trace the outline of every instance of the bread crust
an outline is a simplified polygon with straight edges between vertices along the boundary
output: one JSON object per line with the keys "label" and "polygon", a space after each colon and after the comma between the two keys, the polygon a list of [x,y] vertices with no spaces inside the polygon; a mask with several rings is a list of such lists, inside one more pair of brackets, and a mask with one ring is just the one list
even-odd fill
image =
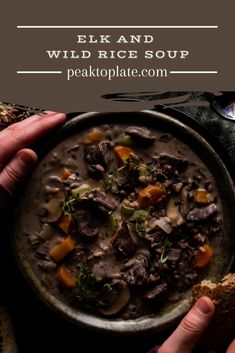
{"label": "bread crust", "polygon": [[211,298],[215,305],[215,314],[208,328],[201,338],[200,345],[207,349],[216,349],[219,353],[219,351],[224,352],[235,336],[235,274],[228,273],[219,283],[214,283],[208,280],[204,280],[199,284],[195,285],[192,289],[192,304],[194,304],[199,298],[203,296],[207,296]]}
{"label": "bread crust", "polygon": [[230,312],[232,308],[235,308],[235,274],[230,273],[224,277],[222,281],[216,284],[208,280],[204,280],[199,284],[195,285],[192,290],[193,302],[194,302],[198,299],[203,296],[207,296],[211,298],[215,304],[217,316],[218,314]]}

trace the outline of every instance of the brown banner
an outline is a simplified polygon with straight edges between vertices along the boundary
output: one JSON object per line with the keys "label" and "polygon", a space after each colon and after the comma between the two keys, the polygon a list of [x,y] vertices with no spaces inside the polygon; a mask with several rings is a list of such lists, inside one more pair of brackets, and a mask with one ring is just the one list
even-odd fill
{"label": "brown banner", "polygon": [[95,3],[91,1],[68,1],[61,3],[54,1],[42,1],[35,3],[24,1],[17,3],[4,1],[2,5],[1,32],[1,64],[0,68],[1,86],[0,100],[35,107],[62,111],[123,110],[148,108],[150,104],[124,103],[105,99],[106,95],[121,93],[169,91],[209,91],[234,90],[234,53],[233,46],[234,22],[233,18],[235,5],[231,2],[199,1],[190,2],[182,0],[176,2],[151,0],[147,2],[119,1],[114,3],[104,0]]}

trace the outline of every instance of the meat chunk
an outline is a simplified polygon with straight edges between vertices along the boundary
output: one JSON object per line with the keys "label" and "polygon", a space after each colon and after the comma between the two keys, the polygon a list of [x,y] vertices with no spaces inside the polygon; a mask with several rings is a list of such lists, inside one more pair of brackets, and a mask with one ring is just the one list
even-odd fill
{"label": "meat chunk", "polygon": [[129,178],[123,171],[120,171],[115,179],[116,184],[118,189],[133,189],[133,178],[132,181],[129,174]]}
{"label": "meat chunk", "polygon": [[179,261],[181,257],[182,251],[182,249],[179,249],[173,248],[168,252],[167,257],[169,261]]}
{"label": "meat chunk", "polygon": [[116,209],[117,205],[117,203],[115,199],[111,196],[105,193],[98,190],[93,190],[93,191],[85,193],[85,197],[87,198],[89,202],[99,210],[105,214],[110,214]]}
{"label": "meat chunk", "polygon": [[178,193],[182,190],[183,186],[183,183],[181,182],[176,182],[178,183],[173,183],[172,185],[172,189],[177,193]]}
{"label": "meat chunk", "polygon": [[109,160],[109,150],[106,142],[102,141],[101,143],[95,144],[90,145],[84,148],[84,160],[87,165],[87,169],[89,174],[93,177],[96,178],[100,178],[102,174],[107,168]]}
{"label": "meat chunk", "polygon": [[138,286],[142,286],[146,284],[148,280],[148,273],[147,269],[148,265],[148,261],[149,253],[146,252],[146,254],[139,254],[128,262],[124,267],[129,268],[127,272],[126,271],[124,275],[125,277],[127,282],[131,285]]}
{"label": "meat chunk", "polygon": [[134,184],[133,181],[134,175],[132,178],[132,174],[134,173],[126,173],[123,170],[117,171],[117,175],[114,176],[111,183],[108,187],[112,192],[112,193],[117,194],[125,195],[127,192],[131,192],[134,188]]}
{"label": "meat chunk", "polygon": [[117,256],[128,257],[134,256],[133,255],[134,253],[137,245],[131,236],[126,222],[125,221],[122,225],[121,229],[118,231],[113,241],[113,247],[115,248]]}
{"label": "meat chunk", "polygon": [[125,133],[136,139],[144,144],[153,144],[155,140],[155,138],[151,133],[149,129],[141,127],[133,126],[131,126],[125,129]]}
{"label": "meat chunk", "polygon": [[171,166],[174,170],[176,170],[181,173],[185,170],[188,165],[188,161],[184,159],[178,158],[175,157],[169,154],[161,153],[158,159],[159,164],[162,166],[167,165]]}
{"label": "meat chunk", "polygon": [[149,301],[154,301],[162,299],[162,298],[166,293],[168,288],[167,283],[164,282],[157,285],[146,293],[145,292],[144,299],[145,299]]}
{"label": "meat chunk", "polygon": [[187,215],[186,219],[189,221],[202,221],[207,219],[211,216],[215,214],[217,212],[217,208],[216,204],[213,203],[209,205],[204,207],[196,208],[196,207],[191,210]]}

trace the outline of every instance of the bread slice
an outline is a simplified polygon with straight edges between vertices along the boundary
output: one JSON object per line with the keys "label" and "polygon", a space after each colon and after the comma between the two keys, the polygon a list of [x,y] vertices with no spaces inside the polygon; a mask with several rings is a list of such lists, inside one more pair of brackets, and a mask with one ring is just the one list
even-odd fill
{"label": "bread slice", "polygon": [[208,280],[204,280],[199,284],[195,285],[192,289],[192,293],[193,303],[201,297],[206,296],[210,297],[213,301],[215,305],[215,314],[209,327],[203,335],[201,339],[200,345],[207,349],[216,349],[219,353],[219,351],[224,352],[235,336],[235,274],[228,273],[219,283],[214,283]]}
{"label": "bread slice", "polygon": [[207,296],[211,298],[215,304],[216,310],[216,315],[229,312],[235,308],[235,274],[228,273],[222,280],[222,281],[216,284],[208,280],[204,280],[199,284],[195,285],[192,290],[193,300],[194,302],[198,299],[203,296]]}

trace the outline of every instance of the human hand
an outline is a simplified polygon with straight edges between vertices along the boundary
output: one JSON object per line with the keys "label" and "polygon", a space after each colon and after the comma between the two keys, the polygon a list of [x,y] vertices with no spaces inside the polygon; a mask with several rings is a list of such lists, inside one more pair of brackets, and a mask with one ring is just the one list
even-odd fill
{"label": "human hand", "polygon": [[30,145],[55,128],[65,121],[65,115],[61,113],[50,112],[46,112],[42,115],[35,115],[20,122],[12,125],[0,132],[0,208],[4,211],[9,204],[12,197],[22,181],[32,170],[37,162],[37,155],[33,150],[25,147]]}
{"label": "human hand", "polygon": [[[175,330],[160,347],[156,347],[147,353],[191,353],[202,334],[205,330],[209,324],[213,316],[215,308],[213,302],[207,297],[202,297],[197,301]],[[235,339],[227,349],[226,353],[235,353]]]}

